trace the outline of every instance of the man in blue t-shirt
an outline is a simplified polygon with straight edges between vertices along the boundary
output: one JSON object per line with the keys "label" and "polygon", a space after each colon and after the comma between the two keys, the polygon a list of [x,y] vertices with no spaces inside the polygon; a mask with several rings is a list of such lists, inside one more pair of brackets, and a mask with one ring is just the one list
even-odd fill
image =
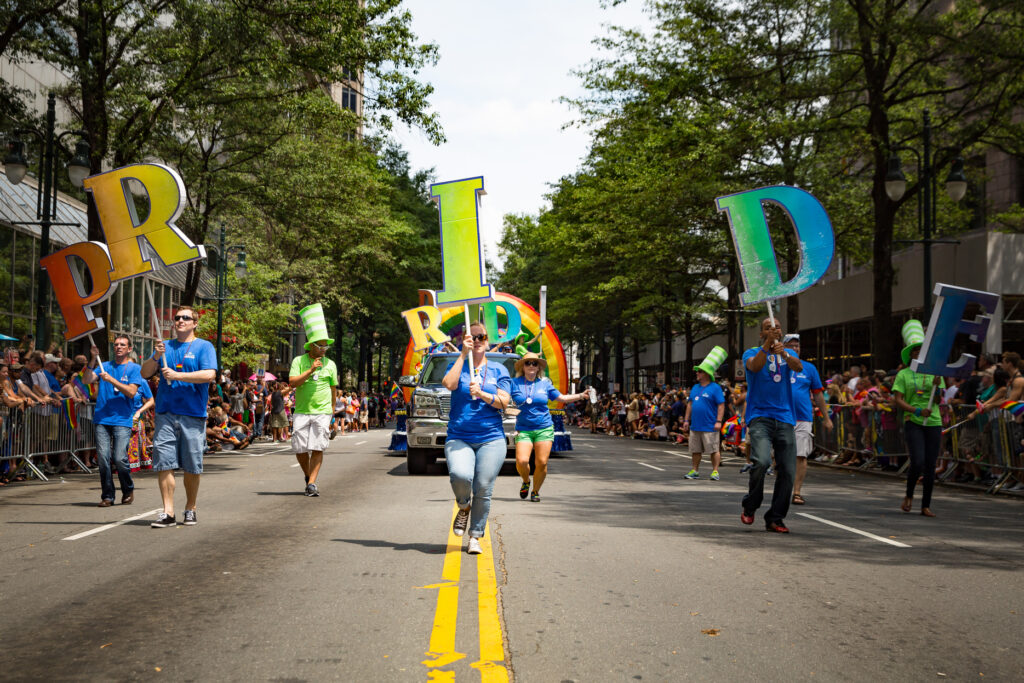
{"label": "man in blue t-shirt", "polygon": [[688,479],[699,479],[698,471],[703,453],[709,453],[712,461],[711,479],[717,481],[719,477],[720,454],[719,439],[725,405],[725,398],[721,386],[713,381],[713,377],[705,370],[698,367],[697,372],[698,383],[691,388],[683,425],[683,431],[690,430],[689,445],[693,467],[683,478]]}
{"label": "man in blue t-shirt", "polygon": [[95,428],[96,447],[101,483],[101,495],[100,508],[114,505],[115,493],[111,463],[116,468],[122,494],[122,506],[134,502],[134,487],[127,455],[135,406],[135,398],[140,386],[145,384],[140,371],[140,366],[130,361],[131,345],[130,338],[124,335],[116,335],[113,345],[113,359],[105,363],[99,362],[99,349],[94,345],[91,350],[93,363],[85,369],[83,380],[88,384],[99,380],[93,420]]}
{"label": "man in blue t-shirt", "polygon": [[[818,371],[814,365],[802,359],[803,369],[799,372],[792,374],[790,380],[792,384],[796,424],[794,429],[796,441],[796,470],[792,502],[799,505],[806,504],[800,492],[807,470],[807,459],[813,450],[813,423],[814,415],[812,401],[816,404],[823,417],[823,424],[828,432],[833,429],[827,404],[824,399],[823,388]],[[789,334],[784,337],[784,347],[799,358],[800,352],[800,334]]]}
{"label": "man in blue t-shirt", "polygon": [[182,469],[187,498],[182,524],[191,526],[197,523],[196,507],[205,441],[209,383],[216,378],[217,366],[216,352],[212,344],[195,336],[198,319],[197,313],[190,306],[180,306],[173,317],[176,339],[156,342],[154,354],[142,364],[142,376],[149,377],[161,372],[156,393],[156,415],[153,445],[153,469],[158,472],[158,480],[164,509],[150,526],[163,528],[177,525],[174,515],[174,469]]}
{"label": "man in blue t-shirt", "polygon": [[771,505],[765,515],[766,529],[773,532],[789,533],[784,521],[789,508],[793,489],[796,454],[795,421],[791,375],[802,370],[803,365],[798,357],[786,351],[782,343],[782,332],[776,320],[767,318],[762,321],[760,334],[761,346],[748,349],[743,356],[748,388],[745,415],[749,437],[752,466],[747,496],[743,497],[741,521],[748,525],[754,523],[754,514],[763,501],[765,475],[771,464],[772,449],[774,449],[776,464],[776,480]]}

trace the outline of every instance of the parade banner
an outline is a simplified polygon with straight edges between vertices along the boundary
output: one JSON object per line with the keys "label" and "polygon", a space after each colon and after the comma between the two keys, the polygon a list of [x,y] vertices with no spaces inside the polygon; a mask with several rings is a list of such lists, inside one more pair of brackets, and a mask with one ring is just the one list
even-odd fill
{"label": "parade banner", "polygon": [[[918,356],[910,361],[910,367],[914,372],[949,377],[968,377],[975,366],[976,357],[970,354],[961,354],[955,362],[948,363],[957,333],[968,334],[972,341],[983,343],[991,321],[991,314],[998,305],[1000,296],[994,293],[963,288],[937,282],[933,292],[937,297]],[[979,304],[987,311],[971,320],[962,319],[964,312],[970,303]]]}
{"label": "parade banner", "polygon": [[[835,245],[834,233],[826,211],[819,201],[808,192],[792,186],[780,185],[756,189],[716,198],[716,206],[720,212],[726,212],[737,253],[742,277],[746,291],[740,293],[740,301],[744,306],[795,295],[816,283],[826,272],[832,261]],[[777,205],[786,212],[795,231],[800,257],[800,266],[796,275],[789,281],[783,283],[764,211],[765,203]]]}
{"label": "parade banner", "polygon": [[[495,323],[499,330],[504,328],[504,336],[514,337],[525,334],[532,338],[539,333],[539,352],[548,362],[547,375],[555,386],[563,393],[569,393],[569,375],[563,347],[557,334],[549,322],[541,330],[539,312],[524,300],[504,292],[495,292],[496,316]],[[434,309],[441,318],[436,327],[438,332],[448,338],[452,335],[457,336],[465,329],[463,308],[452,308]],[[417,347],[414,339],[410,338],[404,355],[401,375],[417,374],[417,367],[423,357],[432,347]],[[485,324],[489,304],[484,304]],[[514,324],[517,313],[519,317],[518,329]],[[498,333],[488,329],[489,337]]]}
{"label": "parade banner", "polygon": [[[172,168],[159,164],[136,164],[85,178],[85,190],[91,192],[106,242],[83,242],[71,245],[40,260],[40,266],[47,272],[67,327],[65,335],[70,342],[105,327],[103,319],[94,317],[92,307],[105,301],[116,289],[118,283],[153,271],[154,255],[165,267],[205,259],[205,248],[192,242],[175,224],[185,206],[186,190],[181,178]],[[140,219],[128,187],[129,180],[140,182],[148,197],[150,210],[144,221]]]}

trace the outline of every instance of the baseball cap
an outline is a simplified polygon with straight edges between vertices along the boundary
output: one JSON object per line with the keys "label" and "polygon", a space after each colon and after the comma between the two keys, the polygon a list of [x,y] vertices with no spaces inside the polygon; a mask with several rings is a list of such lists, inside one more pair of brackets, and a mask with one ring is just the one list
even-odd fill
{"label": "baseball cap", "polygon": [[46,354],[44,359],[44,363],[60,363],[62,359],[57,356],[50,354]]}
{"label": "baseball cap", "polygon": [[783,337],[783,342],[784,344],[788,343],[792,341],[800,341],[800,335],[795,333],[792,334],[788,334]]}

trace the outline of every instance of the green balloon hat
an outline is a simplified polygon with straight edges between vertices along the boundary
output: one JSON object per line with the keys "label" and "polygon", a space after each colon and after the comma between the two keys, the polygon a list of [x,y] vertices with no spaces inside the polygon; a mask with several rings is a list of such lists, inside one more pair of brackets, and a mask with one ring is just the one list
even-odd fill
{"label": "green balloon hat", "polygon": [[308,306],[299,311],[299,316],[304,327],[307,339],[304,347],[308,350],[313,343],[326,340],[329,344],[333,344],[334,340],[328,337],[327,326],[321,303],[317,303]]}
{"label": "green balloon hat", "polygon": [[695,371],[704,371],[713,378],[718,367],[723,363],[727,356],[727,352],[720,346],[714,346],[702,362],[698,365],[693,367]]}
{"label": "green balloon hat", "polygon": [[914,319],[909,319],[903,326],[901,331],[905,347],[900,354],[904,365],[909,367],[911,358],[910,355],[913,350],[920,347],[923,343],[925,335],[922,323],[918,320]]}

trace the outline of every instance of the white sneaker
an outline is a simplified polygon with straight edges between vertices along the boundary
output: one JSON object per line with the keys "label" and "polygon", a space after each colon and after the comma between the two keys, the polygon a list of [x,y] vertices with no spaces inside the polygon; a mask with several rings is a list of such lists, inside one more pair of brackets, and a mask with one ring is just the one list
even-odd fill
{"label": "white sneaker", "polygon": [[482,554],[482,549],[478,538],[472,537],[469,540],[467,551],[468,554]]}

